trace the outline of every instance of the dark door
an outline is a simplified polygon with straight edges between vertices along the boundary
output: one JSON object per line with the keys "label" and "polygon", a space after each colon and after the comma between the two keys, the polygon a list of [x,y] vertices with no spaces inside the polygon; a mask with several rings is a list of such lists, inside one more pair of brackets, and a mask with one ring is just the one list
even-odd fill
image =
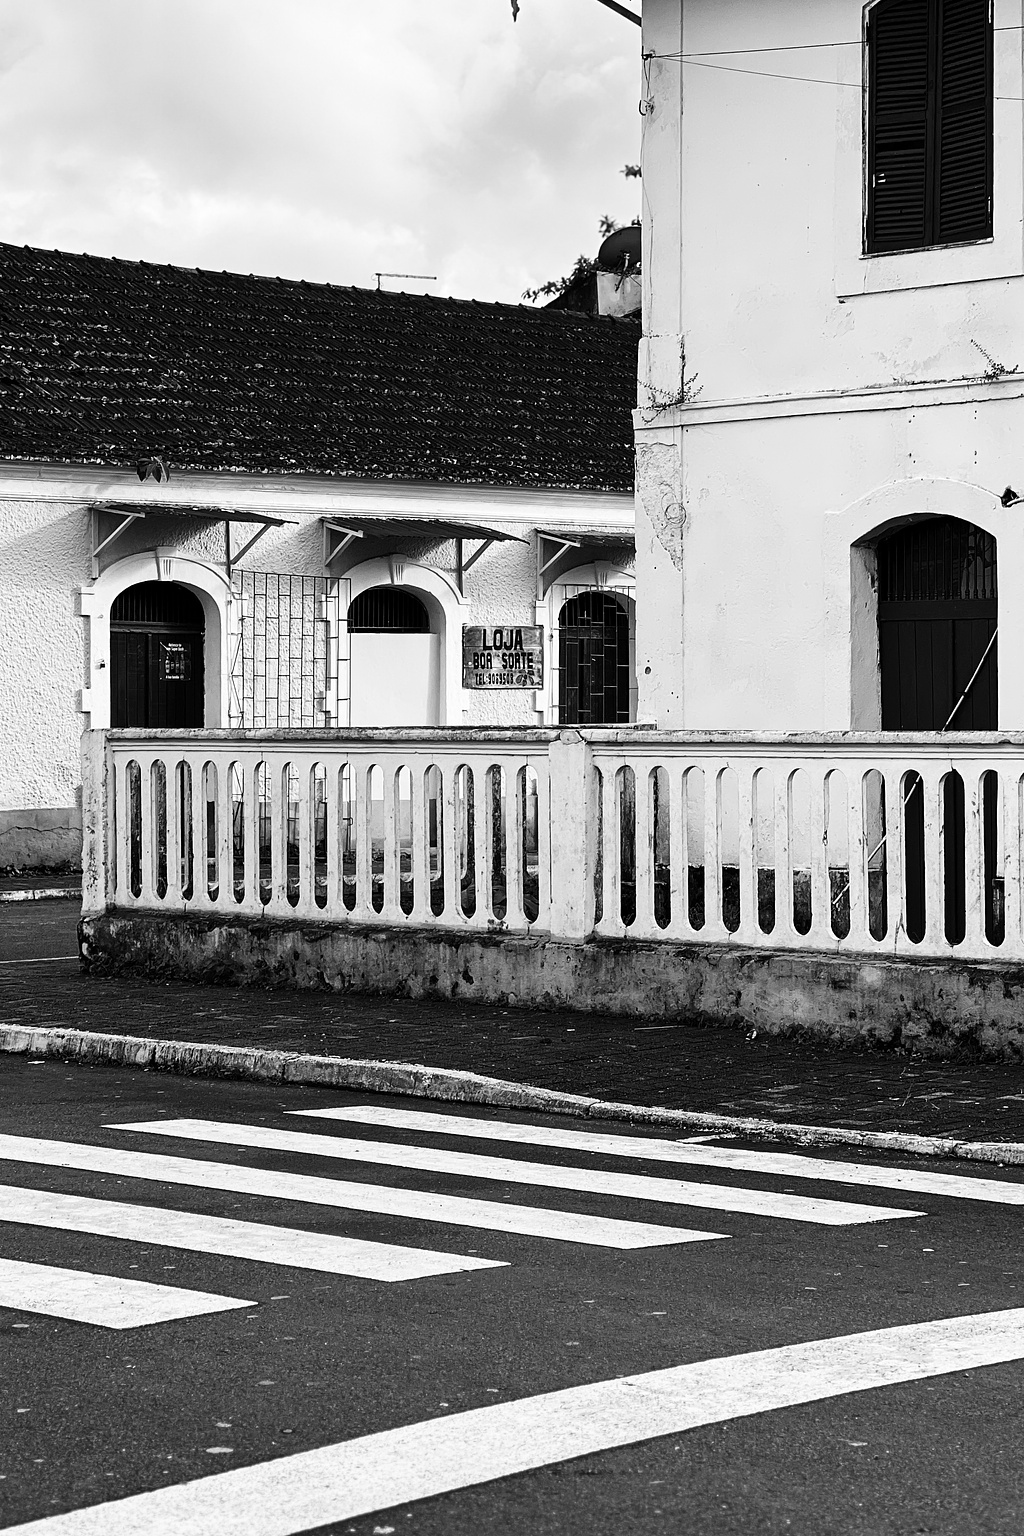
{"label": "dark door", "polygon": [[[986,531],[952,518],[934,518],[911,524],[882,539],[878,546],[878,602],[882,729],[895,731],[994,730],[997,726],[997,589],[996,540]],[[965,871],[964,864],[965,815],[964,787],[959,775],[950,774],[944,784],[946,937],[956,943],[964,934]],[[905,804],[905,844],[908,935],[918,940],[924,933],[924,810],[919,778],[907,785]],[[991,934],[995,920],[995,787],[986,780],[984,804],[987,922]]]}
{"label": "dark door", "polygon": [[174,583],[141,583],[120,594],[112,609],[110,626],[111,682],[111,724],[116,728],[200,728],[204,722],[204,613],[196,596]]}
{"label": "dark door", "polygon": [[630,714],[630,691],[631,679],[628,612],[624,604],[608,592],[589,591],[565,601],[559,615],[559,722],[563,724],[597,725],[628,723]]}

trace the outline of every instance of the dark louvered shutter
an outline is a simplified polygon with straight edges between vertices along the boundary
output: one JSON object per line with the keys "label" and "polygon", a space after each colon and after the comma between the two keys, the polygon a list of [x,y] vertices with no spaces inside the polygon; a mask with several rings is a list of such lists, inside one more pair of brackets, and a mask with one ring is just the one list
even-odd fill
{"label": "dark louvered shutter", "polygon": [[931,0],[881,0],[869,14],[869,193],[868,250],[879,251],[921,246],[926,243],[931,208],[928,152],[933,113]]}
{"label": "dark louvered shutter", "polygon": [[866,248],[871,253],[986,238],[992,232],[992,34],[989,0],[879,0],[868,15],[868,193]]}
{"label": "dark louvered shutter", "polygon": [[936,242],[945,243],[984,238],[991,234],[992,140],[992,35],[989,13],[990,0],[945,0],[941,13],[937,105],[938,116]]}

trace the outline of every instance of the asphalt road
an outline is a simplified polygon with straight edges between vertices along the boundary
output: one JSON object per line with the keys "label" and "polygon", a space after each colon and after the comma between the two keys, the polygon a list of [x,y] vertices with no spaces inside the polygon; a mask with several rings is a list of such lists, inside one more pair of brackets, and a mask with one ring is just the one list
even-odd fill
{"label": "asphalt road", "polygon": [[[840,1179],[820,1167],[766,1162],[780,1149],[731,1141],[682,1143],[684,1163],[641,1157],[635,1129],[310,1090],[185,1080],[0,1057],[0,1301],[0,1362],[0,1524],[51,1536],[292,1531],[450,1533],[752,1533],[1015,1533],[1024,1523],[1021,1445],[1024,1327],[1013,1313],[988,1325],[965,1320],[1024,1305],[1020,1204],[962,1198],[980,1178],[1024,1194],[1013,1171],[873,1157]],[[228,1308],[116,1328],[136,1301],[131,1286],[110,1301],[111,1280],[158,1285],[140,1304]],[[284,1229],[269,1260],[200,1250],[250,1240],[254,1224]],[[396,1265],[450,1268],[394,1281],[337,1272],[383,1255]],[[121,1218],[129,1205],[142,1225],[123,1237],[67,1228]],[[490,1123],[466,1136],[420,1118],[431,1113]],[[619,1387],[616,1381],[706,1361],[714,1366]],[[164,1500],[137,1503],[130,1527],[116,1501],[162,1489]],[[302,1115],[295,1111],[371,1109],[362,1120]],[[963,1181],[939,1193],[919,1185],[936,1171]],[[598,1383],[590,1397],[571,1392],[553,1405],[543,1395]],[[602,1140],[559,1147],[551,1131]],[[720,1148],[744,1166],[703,1165]],[[100,1322],[52,1314],[98,1307]],[[59,1518],[95,1505],[93,1524]],[[961,1318],[933,1337],[915,1326]],[[880,1372],[891,1384],[850,1390]],[[919,1187],[891,1188],[900,1168]],[[802,1354],[788,1347],[834,1340]],[[547,1236],[515,1229],[546,1223]]]}

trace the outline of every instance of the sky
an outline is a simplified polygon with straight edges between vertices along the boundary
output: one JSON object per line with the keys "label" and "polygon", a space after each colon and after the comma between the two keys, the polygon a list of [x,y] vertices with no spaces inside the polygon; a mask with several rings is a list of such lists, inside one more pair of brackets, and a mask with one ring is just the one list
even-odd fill
{"label": "sky", "polygon": [[384,286],[517,304],[525,288],[567,273],[579,253],[596,254],[601,215],[626,223],[639,213],[639,182],[622,177],[622,167],[639,159],[639,28],[592,0],[524,0],[514,25],[509,0],[0,0],[0,240],[142,260],[373,287],[377,270],[435,275],[433,284],[387,279]]}

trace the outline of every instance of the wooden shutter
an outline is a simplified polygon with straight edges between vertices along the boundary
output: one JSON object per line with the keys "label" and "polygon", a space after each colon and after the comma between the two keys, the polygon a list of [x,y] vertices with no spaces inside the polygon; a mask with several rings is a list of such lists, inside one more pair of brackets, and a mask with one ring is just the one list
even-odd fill
{"label": "wooden shutter", "polygon": [[868,17],[868,193],[866,251],[879,252],[986,238],[992,232],[992,31],[989,0],[878,0]]}
{"label": "wooden shutter", "polygon": [[943,0],[938,61],[935,241],[945,243],[984,238],[992,234],[991,201],[992,175],[992,33],[989,14],[990,0]]}
{"label": "wooden shutter", "polygon": [[925,245],[931,206],[929,178],[929,151],[934,103],[932,88],[932,15],[934,0],[880,0],[869,14],[869,166],[868,251],[884,251]]}

